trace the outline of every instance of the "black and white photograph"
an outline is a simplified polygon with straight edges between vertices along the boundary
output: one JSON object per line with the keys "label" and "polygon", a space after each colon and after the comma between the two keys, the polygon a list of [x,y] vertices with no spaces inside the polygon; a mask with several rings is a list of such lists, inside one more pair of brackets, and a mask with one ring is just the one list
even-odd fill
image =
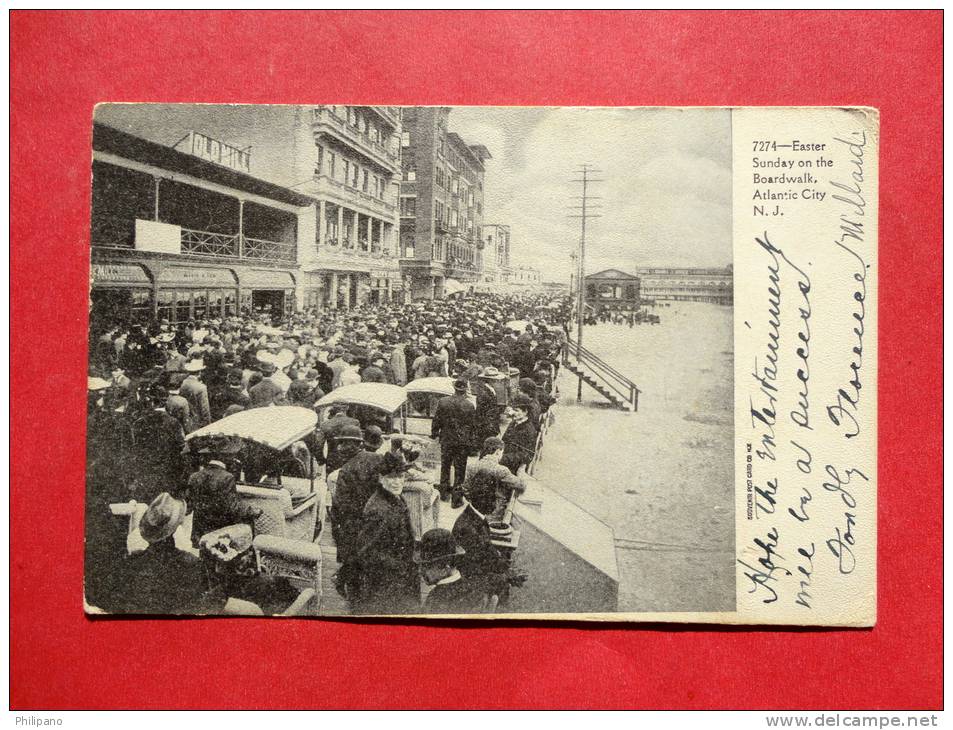
{"label": "black and white photograph", "polygon": [[95,108],[92,131],[84,606],[89,614],[134,615],[381,616],[606,619],[654,614],[729,614],[737,609],[731,109],[667,108],[133,104],[105,103]]}

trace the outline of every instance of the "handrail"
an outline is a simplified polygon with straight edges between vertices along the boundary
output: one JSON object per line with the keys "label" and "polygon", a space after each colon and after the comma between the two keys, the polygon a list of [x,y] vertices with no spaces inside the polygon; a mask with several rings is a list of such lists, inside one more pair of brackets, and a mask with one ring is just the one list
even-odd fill
{"label": "handrail", "polygon": [[572,340],[568,339],[563,349],[563,362],[568,365],[572,355],[579,363],[587,365],[602,382],[632,406],[634,412],[638,410],[638,397],[641,391],[635,383],[596,355]]}
{"label": "handrail", "polygon": [[594,360],[598,365],[605,369],[616,378],[628,384],[633,382],[616,370],[610,365],[586,348],[574,343],[576,351],[581,351],[584,356],[588,359]]}

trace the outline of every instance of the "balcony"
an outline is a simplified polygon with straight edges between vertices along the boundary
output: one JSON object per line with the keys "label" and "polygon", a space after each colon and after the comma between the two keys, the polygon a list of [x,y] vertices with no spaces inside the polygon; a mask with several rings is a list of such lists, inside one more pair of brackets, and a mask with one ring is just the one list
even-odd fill
{"label": "balcony", "polygon": [[296,244],[249,237],[234,234],[225,234],[181,228],[181,253],[185,255],[208,257],[221,257],[292,263],[296,261]]}
{"label": "balcony", "polygon": [[351,125],[326,108],[314,108],[312,112],[312,132],[316,140],[323,135],[330,135],[357,152],[369,161],[391,174],[399,172],[399,153],[392,150],[364,135],[360,129]]}
{"label": "balcony", "polygon": [[312,180],[320,186],[326,186],[342,197],[346,196],[353,200],[359,200],[365,203],[376,212],[384,217],[391,217],[397,210],[397,205],[358,189],[346,183],[336,180],[329,175],[322,173],[315,173]]}
{"label": "balcony", "polygon": [[396,128],[399,123],[399,107],[391,106],[368,106],[364,108],[373,112],[392,128]]}

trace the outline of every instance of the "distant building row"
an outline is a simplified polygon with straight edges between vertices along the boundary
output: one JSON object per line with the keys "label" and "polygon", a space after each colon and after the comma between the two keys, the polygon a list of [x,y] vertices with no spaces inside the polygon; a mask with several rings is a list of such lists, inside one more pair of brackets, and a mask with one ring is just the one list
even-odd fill
{"label": "distant building row", "polygon": [[447,127],[450,108],[406,108],[375,106],[289,106],[109,105],[98,108],[93,134],[91,243],[93,316],[145,320],[156,316],[174,321],[225,316],[241,311],[283,314],[298,308],[350,308],[364,304],[443,296],[448,278],[464,284],[522,282],[530,274],[510,266],[510,227],[483,223],[484,164],[491,154],[483,145],[470,145]]}
{"label": "distant building row", "polygon": [[595,308],[630,309],[637,307],[646,300],[699,301],[722,304],[731,304],[733,300],[733,288],[732,267],[720,268],[636,268],[637,275],[614,269],[608,269],[585,277],[585,300],[588,305]]}

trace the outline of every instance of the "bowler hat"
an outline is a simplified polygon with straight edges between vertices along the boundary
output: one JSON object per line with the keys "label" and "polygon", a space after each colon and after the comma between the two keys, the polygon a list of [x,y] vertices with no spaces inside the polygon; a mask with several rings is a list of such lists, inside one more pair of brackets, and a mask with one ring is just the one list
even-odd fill
{"label": "bowler hat", "polygon": [[435,528],[424,533],[421,539],[419,552],[415,554],[414,558],[417,563],[425,564],[440,561],[448,561],[465,554],[465,550],[458,544],[450,531],[440,528]]}
{"label": "bowler hat", "polygon": [[338,441],[345,440],[362,441],[364,440],[364,436],[359,426],[348,424],[342,427],[340,432],[336,435],[335,440]]}
{"label": "bowler hat", "polygon": [[168,492],[163,492],[152,501],[141,519],[139,525],[139,531],[143,539],[150,543],[158,542],[172,535],[183,520],[186,514],[187,506],[185,502],[175,499]]}
{"label": "bowler hat", "polygon": [[467,392],[468,385],[466,381],[461,379],[456,379],[453,384],[454,390],[459,393]]}

